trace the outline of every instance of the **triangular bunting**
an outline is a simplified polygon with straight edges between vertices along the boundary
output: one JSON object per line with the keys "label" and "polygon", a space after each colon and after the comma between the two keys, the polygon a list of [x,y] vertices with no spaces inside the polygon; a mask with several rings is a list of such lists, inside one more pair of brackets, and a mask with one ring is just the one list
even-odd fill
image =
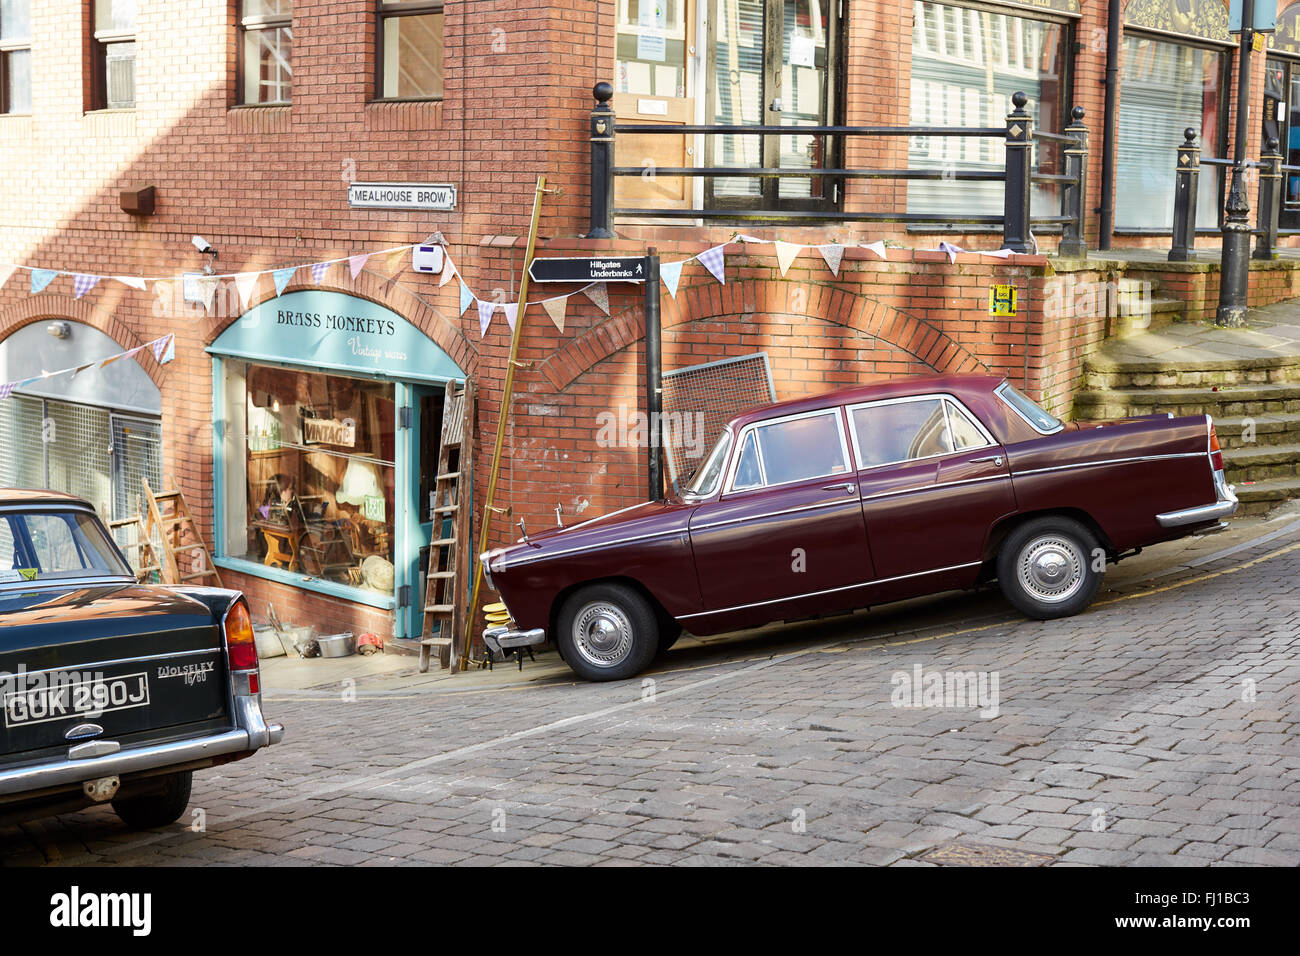
{"label": "triangular bunting", "polygon": [[610,316],[610,311],[607,286],[604,282],[599,282],[590,286],[583,290],[587,297],[605,314]]}
{"label": "triangular bunting", "polygon": [[458,274],[455,264],[450,260],[449,256],[444,256],[444,267],[440,276],[439,285],[440,288],[448,282],[454,276]]}
{"label": "triangular bunting", "polygon": [[720,283],[725,284],[725,245],[720,245],[711,248],[701,253],[697,256],[699,260]]}
{"label": "triangular bunting", "polygon": [[765,244],[773,241],[744,234],[737,234],[734,240],[746,243],[754,243]]}
{"label": "triangular bunting", "polygon": [[10,397],[16,385],[11,383],[7,383],[5,384],[0,384],[0,400],[4,400]]}
{"label": "triangular bunting", "polygon": [[463,281],[459,281],[459,303],[460,303],[458,315],[463,315],[468,307],[475,301],[475,297],[467,285]]}
{"label": "triangular bunting", "polygon": [[246,309],[250,306],[260,273],[253,272],[234,274],[234,280],[242,306]]}
{"label": "triangular bunting", "polygon": [[939,250],[947,255],[950,264],[955,262],[956,255],[966,251],[958,246],[942,240],[939,244]]}
{"label": "triangular bunting", "polygon": [[59,273],[58,271],[41,269],[31,269],[30,293],[34,295],[43,291],[53,280]]}
{"label": "triangular bunting", "polygon": [[100,280],[100,276],[86,274],[74,273],[74,299],[79,299],[89,292],[97,285]]}
{"label": "triangular bunting", "polygon": [[169,334],[159,339],[152,343],[153,354],[158,364],[166,364],[174,359],[174,334]]}
{"label": "triangular bunting", "polygon": [[502,306],[509,328],[513,333],[514,330],[519,307],[518,302],[505,304]]}
{"label": "triangular bunting", "polygon": [[490,325],[492,314],[495,310],[496,304],[490,301],[477,300],[477,306],[480,322],[480,333],[481,337],[485,336],[487,330]]}
{"label": "triangular bunting", "polygon": [[0,265],[0,287],[3,287],[16,270],[18,266],[10,265]]}
{"label": "triangular bunting", "polygon": [[203,302],[206,311],[211,311],[214,297],[221,280],[221,276],[211,275],[202,275],[195,278],[195,282]]}
{"label": "triangular bunting", "polygon": [[800,245],[780,240],[776,240],[775,245],[780,274],[784,277],[788,269],[803,247]]}
{"label": "triangular bunting", "polygon": [[406,256],[409,251],[410,247],[403,247],[390,251],[386,258],[386,269],[389,275],[393,276],[399,273],[405,265]]}
{"label": "triangular bunting", "polygon": [[292,278],[298,267],[294,266],[274,270],[272,274],[277,297],[282,294]]}
{"label": "triangular bunting", "polygon": [[660,276],[671,297],[675,299],[678,288],[683,266],[683,261],[661,263]]}
{"label": "triangular bunting", "polygon": [[559,296],[553,298],[542,300],[543,307],[559,332],[564,333],[568,296]]}
{"label": "triangular bunting", "polygon": [[818,247],[827,265],[831,270],[833,274],[837,277],[844,252],[844,246],[840,244],[829,244]]}
{"label": "triangular bunting", "polygon": [[114,280],[135,289],[142,291],[146,289],[146,280],[143,278],[127,276],[114,276]]}
{"label": "triangular bunting", "polygon": [[314,284],[320,284],[332,263],[328,262],[320,262],[311,264],[310,268],[312,279]]}
{"label": "triangular bunting", "polygon": [[359,254],[348,258],[351,274],[351,278],[355,281],[359,273],[365,266],[369,258],[369,254]]}
{"label": "triangular bunting", "polygon": [[875,253],[881,259],[887,259],[886,244],[882,241],[877,241],[865,245],[865,248]]}

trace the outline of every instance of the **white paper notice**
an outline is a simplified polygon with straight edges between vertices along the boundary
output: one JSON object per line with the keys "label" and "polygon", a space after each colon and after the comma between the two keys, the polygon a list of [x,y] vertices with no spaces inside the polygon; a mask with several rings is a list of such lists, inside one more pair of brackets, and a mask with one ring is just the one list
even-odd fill
{"label": "white paper notice", "polygon": [[643,33],[638,35],[637,44],[637,59],[643,61],[663,62],[666,58],[666,42],[664,36]]}
{"label": "white paper notice", "polygon": [[814,67],[815,63],[816,44],[812,37],[795,35],[791,38],[790,63],[795,66]]}

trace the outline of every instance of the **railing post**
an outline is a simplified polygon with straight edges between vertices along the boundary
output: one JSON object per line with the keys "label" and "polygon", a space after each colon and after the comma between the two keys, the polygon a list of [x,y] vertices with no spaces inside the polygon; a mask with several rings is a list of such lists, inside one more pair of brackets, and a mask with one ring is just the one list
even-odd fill
{"label": "railing post", "polygon": [[1197,130],[1189,127],[1184,130],[1185,141],[1177,150],[1176,186],[1175,190],[1172,246],[1168,256],[1169,261],[1192,261],[1195,257],[1196,210],[1199,174],[1199,147],[1196,143]]}
{"label": "railing post", "polygon": [[616,238],[613,228],[615,121],[614,111],[610,103],[614,90],[610,83],[601,80],[592,90],[597,104],[591,113],[590,126],[591,159],[590,174],[590,220],[587,238]]}
{"label": "railing post", "polygon": [[1065,187],[1064,204],[1064,213],[1070,220],[1065,224],[1058,254],[1063,257],[1086,258],[1088,252],[1085,231],[1086,173],[1088,149],[1088,132],[1083,123],[1085,109],[1076,105],[1071,112],[1072,123],[1064,132],[1075,141],[1065,147],[1065,174],[1072,179]]}
{"label": "railing post", "polygon": [[1024,108],[1029,99],[1024,92],[1017,92],[1012,95],[1013,111],[1006,116],[1004,219],[1003,248],[1024,253],[1034,251],[1030,236],[1030,203],[1032,148],[1032,120]]}
{"label": "railing post", "polygon": [[1258,233],[1253,259],[1272,260],[1275,256],[1279,218],[1279,196],[1282,178],[1280,144],[1276,138],[1270,138],[1266,145],[1266,151],[1261,157],[1261,163],[1257,213]]}

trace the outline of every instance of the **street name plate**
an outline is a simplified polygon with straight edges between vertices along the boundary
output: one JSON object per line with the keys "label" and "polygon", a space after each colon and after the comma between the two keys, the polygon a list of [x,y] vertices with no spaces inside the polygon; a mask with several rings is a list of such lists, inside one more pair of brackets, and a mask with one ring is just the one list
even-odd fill
{"label": "street name plate", "polygon": [[645,272],[645,258],[639,257],[572,258],[566,257],[534,259],[529,270],[532,280],[538,282],[564,282],[587,283],[599,281],[632,282],[644,282]]}
{"label": "street name plate", "polygon": [[457,188],[451,184],[397,183],[373,183],[355,182],[348,185],[348,201],[352,208],[378,208],[432,210],[452,210],[456,208]]}

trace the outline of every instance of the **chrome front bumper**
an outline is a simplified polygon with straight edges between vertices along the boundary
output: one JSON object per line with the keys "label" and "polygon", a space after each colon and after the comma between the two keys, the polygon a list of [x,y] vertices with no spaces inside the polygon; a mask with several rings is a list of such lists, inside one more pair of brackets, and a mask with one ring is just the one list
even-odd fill
{"label": "chrome front bumper", "polygon": [[121,776],[185,764],[225,755],[254,752],[262,747],[280,743],[285,729],[278,723],[265,724],[256,698],[236,698],[236,718],[240,725],[235,729],[192,739],[120,750],[95,757],[57,759],[0,771],[0,797],[56,788],[114,775]]}
{"label": "chrome front bumper", "polygon": [[1238,500],[1231,485],[1226,484],[1220,471],[1215,473],[1215,480],[1217,499],[1215,503],[1159,514],[1155,517],[1161,527],[1168,528],[1207,523],[1229,517],[1234,514],[1238,506]]}
{"label": "chrome front bumper", "polygon": [[536,646],[546,642],[545,629],[539,628],[524,630],[514,630],[504,626],[497,626],[485,629],[482,636],[485,644],[489,650],[502,657],[521,648]]}

